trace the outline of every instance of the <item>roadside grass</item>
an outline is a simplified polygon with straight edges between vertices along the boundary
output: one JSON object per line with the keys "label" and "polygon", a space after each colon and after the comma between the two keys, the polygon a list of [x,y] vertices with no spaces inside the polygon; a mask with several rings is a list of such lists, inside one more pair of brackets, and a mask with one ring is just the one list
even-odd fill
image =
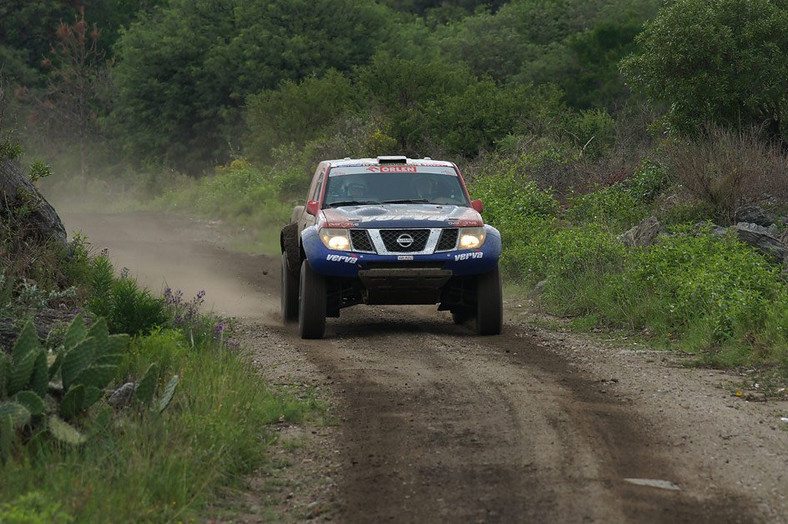
{"label": "roadside grass", "polygon": [[[267,430],[266,426],[282,422],[299,422],[319,412],[315,399],[300,399],[288,392],[269,388],[238,351],[215,346],[190,347],[187,338],[179,331],[165,330],[135,339],[127,355],[125,371],[131,374],[147,365],[154,358],[162,364],[160,373],[163,378],[174,372],[182,378],[170,407],[162,412],[131,406],[116,412],[112,423],[79,448],[45,443],[29,450],[21,449],[2,466],[0,522],[17,522],[13,515],[39,514],[41,522],[174,521],[196,519],[202,509],[215,498],[219,486],[236,486],[239,479],[263,465],[266,459],[266,449],[276,441],[275,432]],[[45,511],[28,508],[32,504],[45,508],[57,508],[57,519]]]}
{"label": "roadside grass", "polygon": [[[652,347],[679,351],[693,357],[700,365],[729,368],[758,368],[772,381],[788,382],[788,285],[780,267],[731,235],[718,235],[697,224],[707,207],[699,205],[683,218],[670,208],[662,209],[656,200],[666,185],[655,164],[645,164],[631,179],[581,195],[564,196],[562,206],[551,206],[552,190],[538,188],[529,179],[483,173],[470,192],[484,199],[486,218],[502,232],[504,249],[501,264],[509,278],[521,283],[521,293],[537,312],[569,320],[561,326],[577,331],[623,330],[641,338]],[[617,237],[650,213],[664,218],[669,231],[654,244],[644,248],[627,248]]]}

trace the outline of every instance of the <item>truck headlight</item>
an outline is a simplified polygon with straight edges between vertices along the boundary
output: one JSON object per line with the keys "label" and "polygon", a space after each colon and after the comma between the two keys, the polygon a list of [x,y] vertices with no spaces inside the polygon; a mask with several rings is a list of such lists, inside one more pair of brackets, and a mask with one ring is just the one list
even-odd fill
{"label": "truck headlight", "polygon": [[459,234],[459,249],[473,249],[481,247],[485,240],[485,229],[482,227],[473,227],[471,228],[461,228]]}
{"label": "truck headlight", "polygon": [[347,229],[324,228],[320,230],[319,236],[324,245],[329,249],[341,251],[350,251],[350,241],[348,231]]}

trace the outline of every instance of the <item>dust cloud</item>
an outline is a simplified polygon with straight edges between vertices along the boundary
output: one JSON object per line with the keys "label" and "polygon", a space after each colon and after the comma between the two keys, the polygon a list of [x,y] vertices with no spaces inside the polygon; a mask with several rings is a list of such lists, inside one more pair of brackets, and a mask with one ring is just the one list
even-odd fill
{"label": "dust cloud", "polygon": [[117,273],[127,269],[129,276],[156,295],[162,294],[167,287],[183,293],[183,299],[189,301],[201,291],[205,291],[204,311],[226,316],[257,319],[269,323],[277,322],[279,304],[278,287],[278,261],[266,256],[234,253],[225,247],[229,241],[218,223],[173,216],[144,213],[100,214],[67,212],[61,215],[70,239],[79,234],[86,238],[92,254],[98,255],[104,248]]}

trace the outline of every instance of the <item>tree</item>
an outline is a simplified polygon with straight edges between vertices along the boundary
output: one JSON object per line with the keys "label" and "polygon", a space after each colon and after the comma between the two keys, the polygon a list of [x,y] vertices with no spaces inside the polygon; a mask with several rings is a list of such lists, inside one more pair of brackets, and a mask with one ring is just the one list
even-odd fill
{"label": "tree", "polygon": [[57,29],[57,44],[45,64],[52,69],[49,79],[47,95],[39,112],[47,123],[44,127],[55,133],[55,137],[69,145],[76,144],[79,154],[80,176],[84,179],[87,169],[87,151],[89,144],[97,133],[99,113],[103,113],[99,95],[100,86],[106,83],[106,69],[104,65],[104,53],[100,50],[98,45],[100,33],[96,25],[90,26],[85,19],[84,9],[80,9],[78,16],[73,24],[60,23]]}
{"label": "tree", "polygon": [[358,91],[347,77],[335,70],[330,70],[324,77],[309,77],[298,83],[286,79],[276,90],[266,90],[249,97],[245,117],[249,133],[245,143],[246,155],[255,160],[269,160],[271,150],[285,143],[291,142],[300,147],[307,141],[317,137],[343,113],[356,111],[360,105]]}
{"label": "tree", "polygon": [[229,159],[242,134],[241,115],[248,96],[278,87],[283,80],[297,82],[312,75],[321,76],[332,68],[342,72],[368,61],[378,45],[389,38],[386,26],[389,10],[375,3],[362,0],[173,0],[151,14],[142,16],[121,38],[116,48],[118,62],[113,74],[119,90],[114,117],[117,134],[125,138],[127,148],[134,158],[195,174]]}
{"label": "tree", "polygon": [[697,134],[709,123],[741,129],[754,125],[766,125],[773,137],[786,141],[779,125],[785,111],[788,94],[788,3],[784,0],[677,0],[664,6],[638,39],[642,52],[625,60],[622,66],[626,79],[633,89],[642,91],[653,104],[665,103],[669,106],[666,122],[671,130],[681,133]]}

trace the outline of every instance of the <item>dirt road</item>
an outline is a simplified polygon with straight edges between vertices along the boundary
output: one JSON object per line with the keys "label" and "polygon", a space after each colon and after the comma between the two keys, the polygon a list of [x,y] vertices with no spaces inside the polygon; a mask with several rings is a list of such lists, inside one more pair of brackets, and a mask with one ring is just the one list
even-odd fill
{"label": "dirt road", "polygon": [[334,408],[339,425],[302,432],[304,447],[286,453],[293,464],[278,482],[286,484],[273,492],[250,481],[250,493],[221,515],[229,521],[258,522],[265,506],[284,511],[283,520],[323,518],[341,522],[788,522],[788,427],[786,402],[747,402],[731,393],[741,378],[720,371],[682,367],[674,356],[618,343],[532,327],[527,305],[507,298],[504,335],[478,338],[469,326],[453,326],[448,315],[427,307],[356,307],[343,311],[341,319],[329,319],[325,340],[304,341],[278,321],[278,258],[236,254],[223,247],[220,228],[205,222],[137,215],[65,215],[67,231],[82,230],[97,249],[106,247],[117,267],[125,266],[154,292],[167,285],[192,295],[204,288],[213,310],[241,318],[241,337],[271,382],[313,385]]}

